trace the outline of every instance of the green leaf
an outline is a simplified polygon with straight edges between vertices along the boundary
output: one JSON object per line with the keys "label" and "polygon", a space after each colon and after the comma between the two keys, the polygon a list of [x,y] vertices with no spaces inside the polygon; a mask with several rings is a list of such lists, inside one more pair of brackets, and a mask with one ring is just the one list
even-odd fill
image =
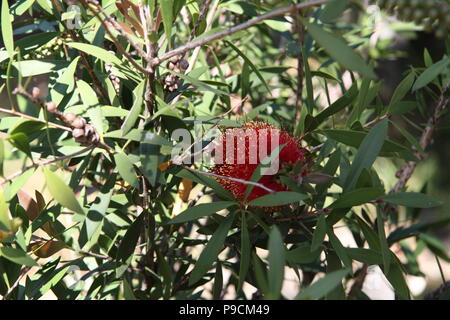
{"label": "green leaf", "polygon": [[345,248],[335,234],[332,227],[327,227],[327,232],[331,245],[335,251],[337,255],[344,265],[351,270],[352,264],[352,262],[345,249]]}
{"label": "green leaf", "polygon": [[117,251],[116,259],[124,263],[129,261],[129,257],[133,254],[137,244],[139,238],[141,233],[141,229],[143,225],[144,217],[146,214],[150,214],[146,211],[143,211],[135,220],[130,226],[126,232],[121,242]]}
{"label": "green leaf", "polygon": [[354,159],[351,166],[343,187],[344,191],[346,192],[354,188],[363,169],[370,169],[373,163],[377,157],[380,152],[383,145],[385,139],[387,135],[388,123],[387,119],[384,119],[372,128],[362,142]]}
{"label": "green leaf", "polygon": [[215,275],[214,279],[214,283],[212,293],[213,291],[213,300],[220,300],[223,286],[223,281],[222,264],[219,262],[217,262]]}
{"label": "green leaf", "polygon": [[126,154],[122,153],[116,153],[114,156],[115,161],[118,171],[122,178],[132,186],[136,188],[140,187],[139,186],[135,170],[134,169],[133,164],[129,159]]}
{"label": "green leaf", "polygon": [[21,77],[29,77],[49,73],[65,68],[69,65],[69,62],[60,60],[27,60],[25,61],[14,62],[12,65],[16,69],[11,71],[11,77],[18,77],[20,72]]}
{"label": "green leaf", "polygon": [[446,246],[437,238],[429,234],[423,233],[419,233],[419,238],[424,241],[430,251],[431,251],[437,256],[443,259],[447,262],[450,262],[450,259],[448,255],[448,250]]}
{"label": "green leaf", "polygon": [[387,112],[390,113],[394,106],[402,100],[411,89],[415,79],[415,74],[412,72],[410,72],[409,75],[404,78],[397,87],[393,94],[388,107]]}
{"label": "green leaf", "polygon": [[302,19],[303,23],[308,27],[309,34],[315,39],[333,59],[341,64],[347,69],[358,72],[365,77],[375,79],[376,76],[371,68],[369,68],[361,57],[357,54],[339,37],[326,31],[319,26],[308,22],[304,19]]}
{"label": "green leaf", "polygon": [[94,45],[83,43],[74,42],[70,42],[66,44],[75,49],[82,51],[99,59],[107,63],[113,64],[120,67],[122,64],[121,60],[114,55],[102,48],[98,47]]}
{"label": "green leaf", "polygon": [[[344,95],[318,114],[315,118],[317,124],[320,124],[333,115],[337,113],[342,110],[348,106],[354,101],[358,94],[358,88],[355,83]],[[317,125],[313,127],[310,126],[308,129],[311,130],[316,129]]]}
{"label": "green leaf", "polygon": [[283,282],[284,278],[285,256],[285,248],[283,244],[283,240],[281,234],[276,226],[273,226],[269,236],[268,249],[268,261],[269,265],[268,276],[268,280],[269,290],[268,295],[269,299],[279,299],[281,292]]}
{"label": "green leaf", "polygon": [[237,291],[240,291],[245,280],[250,265],[251,251],[251,246],[248,228],[247,225],[247,216],[244,212],[241,218],[241,241],[240,260],[239,277],[239,281]]}
{"label": "green leaf", "polygon": [[171,73],[175,75],[189,83],[190,83],[194,86],[198,87],[198,89],[202,89],[208,91],[210,91],[218,95],[223,95],[230,96],[230,94],[226,92],[212,87],[208,85],[204,82],[187,75],[170,70],[167,70]]}
{"label": "green leaf", "polygon": [[87,249],[91,247],[93,243],[97,241],[95,235],[99,230],[104,218],[106,212],[109,207],[112,195],[114,190],[114,186],[116,182],[116,174],[111,174],[104,185],[98,194],[96,198],[92,204],[86,216],[82,227],[80,232],[79,239],[79,243],[81,248],[87,243],[89,244]]}
{"label": "green leaf", "polygon": [[125,300],[136,300],[136,298],[133,291],[131,286],[126,278],[124,277],[122,281],[123,285],[124,295]]}
{"label": "green leaf", "polygon": [[334,0],[327,3],[321,13],[319,17],[319,19],[326,23],[329,23],[335,20],[340,17],[346,8],[348,4],[349,0]]}
{"label": "green leaf", "polygon": [[250,67],[255,73],[260,80],[264,85],[269,93],[271,93],[271,91],[268,86],[260,72],[255,66],[251,60],[240,50],[233,44],[230,41],[224,40],[224,42],[231,46],[236,53],[244,59],[244,60]]}
{"label": "green leaf", "polygon": [[167,41],[170,48],[171,40],[172,22],[173,18],[172,16],[173,6],[173,0],[160,0],[160,8],[165,32]]}
{"label": "green leaf", "polygon": [[396,259],[396,261],[392,263],[389,269],[389,273],[385,274],[386,277],[395,290],[396,295],[397,295],[402,299],[409,299],[410,294],[409,292],[409,288],[407,284],[399,262]]}
{"label": "green leaf", "polygon": [[84,215],[85,213],[79,202],[77,200],[73,192],[60,178],[60,177],[48,169],[44,167],[44,174],[46,181],[47,187],[50,193],[54,198],[58,202],[63,206],[73,211]]}
{"label": "green leaf", "polygon": [[380,198],[387,202],[398,205],[415,208],[431,208],[439,206],[443,204],[443,202],[435,199],[432,197],[422,193],[412,192],[399,192],[397,193],[389,194]]}
{"label": "green leaf", "polygon": [[417,139],[413,136],[401,125],[399,125],[392,121],[390,121],[407,140],[412,145],[420,152],[422,153],[424,152],[422,147]]}
{"label": "green leaf", "polygon": [[32,158],[30,146],[28,140],[27,135],[21,132],[16,133],[12,134],[7,139],[17,148],[21,151],[25,153],[29,158]]}
{"label": "green leaf", "polygon": [[177,216],[168,222],[166,223],[169,224],[182,223],[198,219],[199,218],[211,215],[217,212],[236,204],[235,202],[227,201],[220,201],[216,202],[199,204],[195,206],[191,207],[186,210],[182,212]]}
{"label": "green leaf", "polygon": [[4,143],[3,139],[0,139],[0,176],[4,176],[4,166],[5,154]]}
{"label": "green leaf", "polygon": [[7,0],[3,0],[2,2],[1,15],[1,27],[2,39],[3,41],[10,58],[12,58],[14,54],[14,44],[12,24],[12,20],[9,11],[9,7],[8,2]]}
{"label": "green leaf", "polygon": [[383,259],[381,255],[376,251],[372,249],[360,248],[345,248],[346,251],[349,257],[353,260],[359,261],[366,264],[371,265],[379,265],[383,264]]}
{"label": "green leaf", "polygon": [[144,78],[139,84],[133,91],[134,100],[133,105],[121,127],[121,131],[124,136],[132,129],[136,122],[142,112],[143,107],[144,93],[146,80]]}
{"label": "green leaf", "polygon": [[0,256],[2,256],[11,261],[17,264],[31,267],[35,266],[39,266],[38,265],[34,259],[33,259],[22,250],[21,249],[4,246],[0,248]]}
{"label": "green leaf", "polygon": [[338,270],[327,274],[322,278],[318,280],[308,287],[302,290],[297,297],[297,299],[301,299],[303,300],[308,299],[315,300],[320,299],[324,297],[341,283],[343,278],[349,273],[349,269],[341,269],[343,270]]}
{"label": "green leaf", "polygon": [[359,189],[353,190],[342,195],[340,198],[330,205],[330,208],[348,208],[361,205],[377,198],[384,194],[383,188],[361,188]]}
{"label": "green leaf", "polygon": [[234,200],[234,196],[232,194],[222,187],[222,185],[215,180],[207,176],[199,174],[189,171],[185,169],[183,169],[178,172],[175,175],[182,178],[188,179],[206,186],[214,190],[217,195],[218,196],[223,199],[228,200]]}
{"label": "green leaf", "polygon": [[280,206],[296,202],[307,199],[309,195],[301,194],[296,192],[284,191],[272,193],[255,199],[249,202],[249,206],[269,207],[276,206]]}
{"label": "green leaf", "polygon": [[376,210],[377,212],[377,227],[378,235],[381,251],[382,258],[383,260],[384,270],[383,270],[386,275],[387,273],[388,275],[391,262],[391,254],[387,241],[385,230],[385,222],[382,211],[378,206]]}
{"label": "green leaf", "polygon": [[286,259],[289,263],[294,264],[308,264],[312,263],[318,259],[323,249],[320,247],[317,249],[313,250],[309,243],[304,242],[299,245],[295,248],[286,251]]}
{"label": "green leaf", "polygon": [[50,89],[51,100],[58,106],[63,99],[66,95],[73,91],[74,85],[74,77],[78,61],[79,61],[80,57],[78,56],[73,60],[61,76],[57,80],[54,86]]}
{"label": "green leaf", "polygon": [[413,91],[415,91],[424,87],[432,81],[441,73],[445,70],[450,62],[450,57],[446,57],[448,58],[443,59],[426,69],[417,79],[413,87]]}
{"label": "green leaf", "polygon": [[10,223],[10,221],[8,213],[8,206],[5,198],[2,191],[0,189],[0,229],[7,228],[5,229],[9,229]]}
{"label": "green leaf", "polygon": [[323,214],[319,216],[316,227],[315,231],[314,231],[312,240],[311,245],[311,252],[316,250],[319,249],[323,242],[324,241],[327,229],[325,215]]}
{"label": "green leaf", "polygon": [[189,278],[189,286],[195,283],[209,270],[219,254],[222,251],[224,242],[233,222],[235,215],[230,213],[225,219],[219,226],[211,238],[206,246],[203,250],[192,271]]}

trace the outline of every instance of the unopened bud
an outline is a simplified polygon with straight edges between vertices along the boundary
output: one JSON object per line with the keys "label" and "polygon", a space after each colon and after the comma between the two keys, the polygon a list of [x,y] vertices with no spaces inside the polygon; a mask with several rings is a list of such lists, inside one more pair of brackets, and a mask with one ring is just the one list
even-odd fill
{"label": "unopened bud", "polygon": [[79,138],[83,136],[84,136],[85,132],[83,129],[77,128],[72,131],[72,134],[74,138]]}
{"label": "unopened bud", "polygon": [[32,97],[36,99],[39,98],[41,92],[39,88],[37,87],[33,87],[32,90]]}
{"label": "unopened bud", "polygon": [[71,122],[73,123],[71,123],[74,128],[82,128],[86,125],[86,121],[85,119],[81,117],[78,117]]}
{"label": "unopened bud", "polygon": [[69,112],[65,114],[64,115],[65,122],[69,123],[69,124],[73,122],[77,117],[73,112]]}
{"label": "unopened bud", "polygon": [[46,106],[47,110],[52,113],[56,111],[57,107],[55,103],[56,102],[51,101],[47,103]]}

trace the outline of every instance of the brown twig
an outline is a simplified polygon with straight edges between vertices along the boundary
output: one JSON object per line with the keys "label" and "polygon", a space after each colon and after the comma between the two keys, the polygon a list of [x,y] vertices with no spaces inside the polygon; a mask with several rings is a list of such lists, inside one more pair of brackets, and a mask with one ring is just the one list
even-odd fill
{"label": "brown twig", "polygon": [[72,130],[71,128],[43,120],[20,112],[8,109],[0,108],[0,113],[4,113],[9,114],[31,120],[39,122],[48,124],[49,126],[67,131],[71,132]]}
{"label": "brown twig", "polygon": [[369,128],[375,125],[381,121],[387,118],[388,119],[389,119],[393,116],[392,115],[388,113],[371,121],[367,123],[362,127],[367,128]]}
{"label": "brown twig", "polygon": [[193,40],[202,22],[205,17],[210,5],[211,1],[212,0],[206,0],[203,5],[198,16],[197,21],[192,30],[188,40],[189,42]]}
{"label": "brown twig", "polygon": [[31,165],[25,167],[0,181],[0,186],[1,186],[15,178],[21,175],[27,171],[31,169],[50,164],[63,160],[72,158],[82,154],[90,150],[95,148],[97,145],[94,144],[76,152],[63,156],[57,157],[53,159],[46,160],[39,162],[34,163]]}
{"label": "brown twig", "polygon": [[285,14],[291,12],[305,8],[322,5],[328,2],[330,0],[311,0],[313,1],[304,2],[293,5],[275,10],[272,11],[252,19],[223,31],[217,33],[213,35],[204,37],[194,41],[188,43],[172,50],[159,57],[153,58],[151,65],[156,66],[166,60],[170,59],[171,57],[183,54],[188,51],[201,46],[210,42],[223,38],[227,36],[235,33],[249,28],[256,25],[261,22],[265,20],[280,16]]}

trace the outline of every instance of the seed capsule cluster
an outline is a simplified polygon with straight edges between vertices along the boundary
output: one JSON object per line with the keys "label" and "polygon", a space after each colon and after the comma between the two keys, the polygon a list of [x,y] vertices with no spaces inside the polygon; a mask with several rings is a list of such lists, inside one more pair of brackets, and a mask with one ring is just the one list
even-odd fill
{"label": "seed capsule cluster", "polygon": [[82,117],[77,116],[72,112],[63,113],[58,110],[56,104],[53,102],[49,102],[45,105],[48,111],[53,114],[66,124],[72,129],[72,135],[76,142],[80,143],[83,146],[88,146],[99,142],[99,136],[97,132],[94,127],[90,124]]}
{"label": "seed capsule cluster", "polygon": [[[173,56],[169,61],[167,66],[169,70],[171,70],[178,73],[184,73],[187,69],[189,67],[189,63],[184,59],[180,56]],[[177,75],[173,74],[168,74],[164,79],[165,89],[170,92],[172,92],[176,91],[179,87],[180,82],[180,78]]]}
{"label": "seed capsule cluster", "polygon": [[449,35],[450,25],[450,7],[446,2],[438,0],[377,0],[376,2],[380,8],[387,10],[389,12],[397,15],[399,19],[406,21],[412,21],[424,27],[425,31],[430,32],[434,31],[436,36],[440,38],[450,37]]}

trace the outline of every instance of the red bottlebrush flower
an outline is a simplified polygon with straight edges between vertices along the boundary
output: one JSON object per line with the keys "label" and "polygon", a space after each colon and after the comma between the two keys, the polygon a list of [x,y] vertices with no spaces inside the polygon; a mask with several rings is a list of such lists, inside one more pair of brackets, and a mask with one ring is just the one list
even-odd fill
{"label": "red bottlebrush flower", "polygon": [[[299,138],[292,138],[289,133],[264,122],[249,122],[244,124],[242,128],[226,128],[222,135],[217,141],[215,152],[215,164],[211,171],[218,175],[250,181],[253,174],[266,156],[270,156],[277,147],[284,145],[278,156],[274,159],[278,166],[274,171],[262,176],[257,182],[276,192],[283,191],[288,191],[290,190],[277,179],[279,175],[279,170],[289,171],[295,166],[300,166],[300,171],[297,175],[297,179],[305,176],[310,166],[308,152],[306,149],[299,146]],[[232,193],[239,202],[244,202],[246,190],[248,185],[243,183],[223,178],[217,178],[217,181],[227,190]],[[269,194],[269,191],[255,185],[247,199],[247,202],[260,197]],[[278,210],[281,207],[269,207],[265,210],[271,212]]]}

